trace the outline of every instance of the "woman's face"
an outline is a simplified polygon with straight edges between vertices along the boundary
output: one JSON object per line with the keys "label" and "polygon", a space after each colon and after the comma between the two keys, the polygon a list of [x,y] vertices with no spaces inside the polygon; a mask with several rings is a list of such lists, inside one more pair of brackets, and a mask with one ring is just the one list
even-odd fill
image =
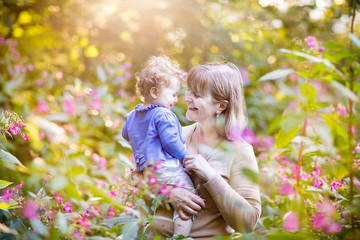
{"label": "woman's face", "polygon": [[190,89],[188,89],[185,94],[184,101],[188,104],[188,108],[186,114],[186,118],[191,121],[195,121],[200,122],[213,118],[215,119],[217,111],[218,111],[219,107],[219,103],[215,103],[215,102],[209,93],[205,95],[201,96],[200,95],[200,94]]}

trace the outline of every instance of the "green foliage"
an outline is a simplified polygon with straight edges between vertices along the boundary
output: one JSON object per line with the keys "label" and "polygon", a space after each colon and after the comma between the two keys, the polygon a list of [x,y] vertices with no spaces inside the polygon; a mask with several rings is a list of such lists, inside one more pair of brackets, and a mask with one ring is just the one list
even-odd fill
{"label": "green foliage", "polygon": [[[275,4],[266,6],[266,1],[179,1],[89,1],[85,2],[68,0],[35,1],[4,1],[0,3],[0,124],[0,177],[0,204],[1,238],[30,239],[114,239],[120,236],[128,240],[137,233],[137,239],[146,239],[156,220],[167,220],[154,215],[159,207],[171,208],[162,196],[149,192],[148,175],[141,181],[134,180],[130,174],[134,164],[129,143],[121,137],[121,127],[125,115],[140,101],[135,95],[135,74],[151,55],[166,54],[177,61],[186,70],[199,63],[216,60],[234,61],[243,75],[249,119],[250,136],[259,164],[259,174],[243,168],[243,174],[261,186],[262,214],[254,233],[234,233],[232,239],[352,239],[353,234],[359,234],[359,180],[360,136],[358,116],[360,110],[358,102],[360,91],[359,26],[356,21],[354,34],[331,32],[349,15],[350,5],[335,2],[326,8],[323,18],[316,20],[308,17],[317,9],[317,4],[296,2],[285,11]],[[183,90],[175,111],[183,125],[190,124],[185,117],[186,105],[182,100]],[[172,239],[190,239],[180,236]],[[219,236],[214,239],[225,239]]]}

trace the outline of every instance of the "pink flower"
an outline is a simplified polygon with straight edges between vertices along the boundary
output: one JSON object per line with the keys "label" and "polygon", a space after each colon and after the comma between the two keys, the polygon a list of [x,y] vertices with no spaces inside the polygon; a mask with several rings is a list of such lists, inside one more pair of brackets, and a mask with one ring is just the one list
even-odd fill
{"label": "pink flower", "polygon": [[305,173],[301,173],[300,176],[301,180],[302,180],[306,181],[308,178],[308,174]]}
{"label": "pink flower", "polygon": [[82,236],[82,235],[77,228],[76,230],[75,228],[75,232],[70,236],[77,237],[81,238]]}
{"label": "pink flower", "polygon": [[148,184],[151,185],[153,185],[157,183],[157,180],[154,174],[152,174],[148,180]]}
{"label": "pink flower", "polygon": [[43,77],[48,77],[49,74],[47,70],[44,70],[43,73]]}
{"label": "pink flower", "polygon": [[159,159],[157,162],[156,160],[154,167],[153,167],[155,171],[156,171],[163,168],[165,166],[163,166],[161,161]]}
{"label": "pink flower", "polygon": [[30,219],[34,219],[38,217],[38,215],[36,211],[36,205],[34,201],[26,201],[26,202],[23,209],[23,216],[26,218]]}
{"label": "pink flower", "polygon": [[311,222],[313,223],[312,226],[315,229],[319,229],[323,228],[323,226],[327,224],[327,220],[325,216],[326,215],[321,214],[317,214],[313,216],[312,215]]}
{"label": "pink flower", "polygon": [[72,211],[72,208],[70,207],[71,203],[72,202],[66,202],[64,207],[63,210],[69,213],[73,212]]}
{"label": "pink flower", "polygon": [[133,194],[137,194],[138,193],[136,187],[135,186],[131,186],[130,188],[130,192]]}
{"label": "pink flower", "polygon": [[345,106],[339,104],[338,108],[340,112],[340,115],[343,116],[347,116],[348,112],[347,114],[347,110]]}
{"label": "pink flower", "polygon": [[336,233],[341,231],[342,229],[342,225],[338,224],[340,223],[334,222],[330,222],[332,223],[328,224],[324,230],[327,233]]}
{"label": "pink flower", "polygon": [[41,113],[48,113],[50,110],[45,100],[39,100],[36,108],[36,112]]}
{"label": "pink flower", "polygon": [[5,201],[5,202],[9,202],[11,199],[13,195],[13,192],[11,188],[7,189],[5,192],[4,190],[3,197]]}
{"label": "pink flower", "polygon": [[359,142],[354,149],[355,152],[360,151],[360,142]]}
{"label": "pink flower", "polygon": [[313,49],[317,47],[317,43],[315,38],[312,36],[308,36],[306,39],[308,48],[311,49]]}
{"label": "pink flower", "polygon": [[292,211],[291,211],[286,214],[285,215],[283,220],[283,224],[282,226],[285,231],[291,232],[295,232],[299,230],[300,229],[299,218],[298,220],[298,215],[296,212]]}
{"label": "pink flower", "polygon": [[76,224],[82,226],[87,229],[91,228],[90,227],[90,223],[91,224],[89,220],[85,218],[81,218],[83,219],[76,221]]}
{"label": "pink flower", "polygon": [[28,64],[27,68],[29,71],[33,71],[34,69],[34,65],[30,64]]}
{"label": "pink flower", "polygon": [[314,186],[314,187],[318,187],[323,185],[323,183],[321,179],[315,179]]}
{"label": "pink flower", "polygon": [[15,124],[11,129],[9,129],[10,132],[15,135],[19,135],[17,134],[21,132],[20,126],[19,128],[19,124]]}
{"label": "pink flower", "polygon": [[58,203],[62,203],[63,200],[62,199],[60,196],[60,193],[59,192],[55,194],[54,193],[52,194],[54,201],[55,199]]}
{"label": "pink flower", "polygon": [[29,140],[29,137],[28,136],[24,136],[20,139],[27,141]]}
{"label": "pink flower", "polygon": [[326,49],[323,47],[319,47],[319,51],[320,53],[325,52]]}
{"label": "pink flower", "polygon": [[116,192],[112,191],[110,191],[110,195],[115,198],[116,198],[117,195]]}
{"label": "pink flower", "polygon": [[56,73],[55,76],[56,79],[62,79],[63,77],[63,73],[60,71]]}
{"label": "pink flower", "polygon": [[270,147],[274,145],[274,141],[275,142],[273,137],[269,136],[267,137],[262,141],[262,145],[265,147]]}
{"label": "pink flower", "polygon": [[53,217],[55,213],[55,211],[48,211],[48,215],[47,218],[49,221],[53,220]]}
{"label": "pink flower", "polygon": [[168,189],[166,184],[162,184],[162,188],[159,190],[158,194],[164,194],[165,195],[170,196],[171,191]]}
{"label": "pink flower", "polygon": [[65,98],[62,103],[63,108],[64,112],[68,114],[69,115],[75,115],[76,111],[75,102],[73,98]]}
{"label": "pink flower", "polygon": [[280,194],[285,195],[289,195],[294,193],[295,191],[295,190],[292,186],[291,184],[287,183],[286,183],[282,185],[279,191]]}
{"label": "pink flower", "polygon": [[310,177],[315,178],[319,177],[321,173],[320,167],[319,166],[315,166],[314,168],[314,172],[312,172],[310,173]]}

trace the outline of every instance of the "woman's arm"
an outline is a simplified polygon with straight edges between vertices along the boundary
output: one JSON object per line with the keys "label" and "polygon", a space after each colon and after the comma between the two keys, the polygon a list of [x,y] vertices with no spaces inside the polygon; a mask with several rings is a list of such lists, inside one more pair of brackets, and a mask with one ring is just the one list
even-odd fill
{"label": "woman's arm", "polygon": [[251,146],[247,145],[241,147],[241,153],[238,153],[236,158],[231,166],[230,177],[228,182],[213,168],[210,165],[201,155],[191,155],[185,157],[184,164],[187,170],[192,170],[201,178],[206,182],[204,185],[215,202],[225,221],[234,229],[239,232],[249,232],[253,230],[260,216],[261,210],[260,194],[258,185],[251,182],[247,177],[243,175],[242,170],[245,167],[253,171],[257,172],[258,170],[256,159]]}

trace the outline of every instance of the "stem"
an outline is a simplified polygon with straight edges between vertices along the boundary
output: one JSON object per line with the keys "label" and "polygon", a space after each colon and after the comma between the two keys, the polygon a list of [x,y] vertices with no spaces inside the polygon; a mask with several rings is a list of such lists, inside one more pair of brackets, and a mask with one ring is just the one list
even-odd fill
{"label": "stem", "polygon": [[[297,178],[297,186],[299,190],[300,188],[300,175],[302,163],[303,152],[304,144],[302,138],[300,142],[300,143],[298,159],[297,163],[298,167]],[[301,137],[305,137],[306,136],[307,120],[307,116],[304,121],[301,133]],[[307,98],[308,94],[308,90],[310,82],[310,78],[308,78],[307,81],[306,96]]]}
{"label": "stem", "polygon": [[[350,98],[348,101],[349,106],[348,127],[349,152],[350,160],[349,166],[350,168],[350,187],[349,185],[350,191],[350,205],[352,209],[353,207],[354,191],[354,170],[353,165],[354,161],[353,150],[353,142],[354,136],[352,130],[353,126],[352,122],[353,114],[353,102]],[[352,16],[350,28],[350,32],[353,33],[354,31],[354,23],[356,12],[356,0],[353,0],[352,11]],[[351,213],[351,230],[353,239],[355,239],[356,238],[354,213]],[[349,86],[349,90],[353,93],[354,83],[354,75],[353,71],[350,71],[349,82],[350,82]],[[352,51],[352,42],[350,41],[349,49]]]}

